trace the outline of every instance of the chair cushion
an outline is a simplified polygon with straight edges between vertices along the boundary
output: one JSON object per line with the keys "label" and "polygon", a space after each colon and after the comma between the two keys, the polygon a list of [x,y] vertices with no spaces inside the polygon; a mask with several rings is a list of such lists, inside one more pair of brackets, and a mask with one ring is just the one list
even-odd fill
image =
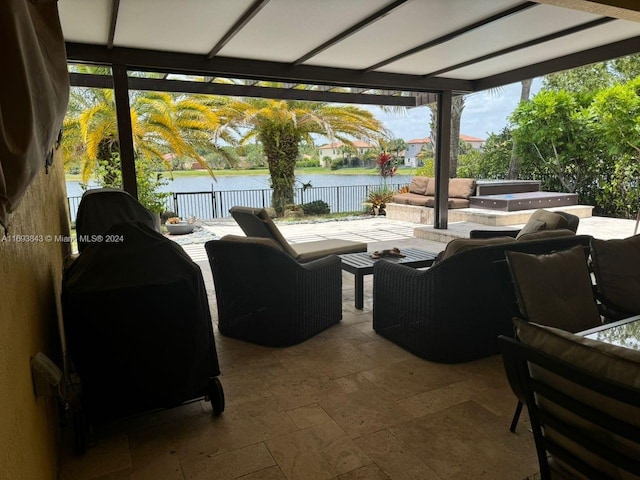
{"label": "chair cushion", "polygon": [[284,252],[283,248],[279,244],[273,240],[265,238],[253,237],[245,237],[237,235],[230,235],[231,234],[223,236],[220,240],[239,243],[263,245],[271,247],[276,249],[282,252]]}
{"label": "chair cushion", "polygon": [[367,251],[367,245],[366,243],[337,239],[327,239],[323,240],[299,243],[292,246],[296,253],[295,259],[302,263],[332,255],[365,252]]}
{"label": "chair cushion", "polygon": [[591,252],[594,272],[598,291],[606,301],[610,302],[613,306],[631,314],[640,314],[640,234],[624,239],[600,240],[595,238],[591,240]]}
{"label": "chair cushion", "polygon": [[589,329],[601,324],[601,319],[593,293],[591,280],[583,247],[577,246],[569,249],[544,255],[538,255],[509,251],[505,252],[513,280],[516,295],[521,313],[531,322],[552,326],[573,332]]}
{"label": "chair cushion", "polygon": [[[427,201],[425,206],[432,208],[436,207],[435,206],[436,200],[433,196],[427,196]],[[453,199],[449,198],[447,202],[447,208],[451,208],[453,204]]]}
{"label": "chair cushion", "polygon": [[413,177],[409,185],[409,193],[412,193],[420,195],[426,195],[427,188],[429,181],[429,177],[417,176]]}
{"label": "chair cushion", "polygon": [[563,216],[559,214],[542,209],[538,209],[532,214],[529,219],[516,238],[522,235],[542,230],[567,229],[568,225],[567,219]]}
{"label": "chair cushion", "polygon": [[530,233],[526,233],[517,237],[517,241],[521,242],[526,241],[530,241],[561,237],[568,236],[574,236],[576,232],[566,229],[558,229],[556,230],[543,230],[535,232]]}
{"label": "chair cushion", "polygon": [[[596,341],[558,329],[529,323],[519,319],[514,319],[516,334],[523,343],[568,363],[574,365],[595,376],[614,381],[630,387],[640,388],[640,351]],[[611,398],[604,397],[594,392],[552,375],[537,367],[532,369],[532,376],[542,380],[584,403],[600,409],[621,420],[636,426],[640,426],[640,407],[629,405]],[[640,457],[640,451],[637,446],[626,440],[578,419],[569,412],[558,408],[548,402],[543,397],[538,400],[565,421],[593,430],[594,435],[604,436],[612,449],[622,451],[631,456]],[[606,472],[609,478],[638,478],[625,473],[615,465],[587,453],[590,463]],[[568,450],[584,458],[586,453],[581,446],[574,443],[550,428],[546,434]],[[576,474],[571,467],[563,462],[557,461],[558,465],[552,467],[568,473],[568,478],[585,478]]]}
{"label": "chair cushion", "polygon": [[471,249],[490,245],[494,245],[512,243],[516,241],[513,237],[493,237],[491,238],[474,239],[458,238],[450,241],[443,252],[438,255],[437,261],[441,261],[458,253]]}
{"label": "chair cushion", "polygon": [[405,193],[401,194],[395,194],[392,198],[393,202],[398,203],[419,206],[427,206],[427,202],[430,197],[427,197],[423,195],[414,193]]}
{"label": "chair cushion", "polygon": [[471,178],[451,178],[449,181],[449,192],[448,196],[451,198],[456,198],[467,199],[474,194],[476,185],[475,179]]}

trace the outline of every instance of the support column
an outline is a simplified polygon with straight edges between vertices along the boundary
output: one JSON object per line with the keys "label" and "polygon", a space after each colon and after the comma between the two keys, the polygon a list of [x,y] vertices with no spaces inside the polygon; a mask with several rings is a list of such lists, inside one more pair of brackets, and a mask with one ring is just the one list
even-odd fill
{"label": "support column", "polygon": [[120,157],[123,185],[123,189],[137,199],[137,186],[133,140],[130,107],[127,68],[123,65],[112,65],[112,71],[114,86],[114,93],[117,119],[118,133],[118,141],[120,152]]}
{"label": "support column", "polygon": [[434,229],[446,229],[448,224],[448,193],[450,169],[451,116],[452,100],[452,95],[451,91],[443,91],[438,95],[437,114],[437,128],[436,151],[434,166],[435,174],[435,192]]}

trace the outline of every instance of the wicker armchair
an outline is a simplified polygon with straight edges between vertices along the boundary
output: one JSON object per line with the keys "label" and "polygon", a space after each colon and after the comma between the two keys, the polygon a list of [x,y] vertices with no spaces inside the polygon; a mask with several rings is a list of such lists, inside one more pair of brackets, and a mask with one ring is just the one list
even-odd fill
{"label": "wicker armchair", "polygon": [[426,270],[420,270],[379,260],[374,267],[374,286],[373,325],[376,332],[416,355],[427,360],[448,363],[469,361],[498,353],[497,337],[501,335],[512,336],[512,320],[519,312],[505,259],[505,250],[540,254],[568,248],[577,245],[589,246],[590,236],[567,236],[541,240],[517,242],[479,247],[460,252],[438,263]]}
{"label": "wicker armchair", "polygon": [[266,346],[277,347],[293,345],[304,341],[340,321],[342,317],[342,279],[340,258],[334,255],[302,264],[292,258],[272,240],[228,235],[219,240],[208,241],[205,245],[213,276],[217,301],[219,331],[224,335]]}

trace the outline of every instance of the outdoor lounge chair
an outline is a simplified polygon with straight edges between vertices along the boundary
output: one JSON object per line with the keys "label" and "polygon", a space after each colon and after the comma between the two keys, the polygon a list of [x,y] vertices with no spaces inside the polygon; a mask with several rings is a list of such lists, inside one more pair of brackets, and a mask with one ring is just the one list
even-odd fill
{"label": "outdoor lounge chair", "polygon": [[517,385],[527,405],[540,468],[540,479],[588,479],[640,478],[640,384],[640,357],[637,351],[592,340],[555,329],[521,321],[513,321],[520,341],[503,337],[499,339],[506,373],[511,386]]}
{"label": "outdoor lounge chair", "polygon": [[367,244],[359,242],[337,239],[328,239],[316,241],[299,243],[294,245],[289,244],[269,216],[266,209],[237,206],[230,208],[230,213],[248,237],[266,238],[274,241],[281,246],[284,251],[297,261],[302,263],[332,255],[362,252],[367,252]]}
{"label": "outdoor lounge chair", "polygon": [[274,241],[267,239],[227,235],[221,239],[210,241],[205,244],[214,282],[218,313],[218,328],[223,335],[270,347],[281,347],[297,344],[338,323],[342,317],[342,276],[340,259],[334,255],[303,264],[293,259]]}

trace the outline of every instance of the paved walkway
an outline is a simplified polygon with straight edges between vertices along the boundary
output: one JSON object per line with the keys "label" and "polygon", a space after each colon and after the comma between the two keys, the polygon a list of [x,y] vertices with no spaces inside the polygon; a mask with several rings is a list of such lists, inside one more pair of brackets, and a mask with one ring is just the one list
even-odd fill
{"label": "paved walkway", "polygon": [[[402,221],[391,220],[374,216],[355,219],[328,221],[312,223],[294,223],[283,221],[277,221],[278,227],[286,239],[293,244],[303,242],[332,238],[366,242],[370,251],[396,246],[399,248],[413,246],[435,253],[444,249],[445,243],[414,238],[414,229],[425,225]],[[230,234],[244,236],[243,232],[234,220],[230,218],[206,222],[198,231],[191,235],[169,237],[181,244],[187,253],[196,261],[206,261],[206,254],[204,250],[204,242]],[[602,239],[626,238],[634,234],[635,221],[603,217],[581,218],[578,230],[578,234],[586,234]],[[449,224],[450,229],[456,232],[456,236],[468,237],[468,231],[475,229],[485,229],[489,227],[467,222]]]}

